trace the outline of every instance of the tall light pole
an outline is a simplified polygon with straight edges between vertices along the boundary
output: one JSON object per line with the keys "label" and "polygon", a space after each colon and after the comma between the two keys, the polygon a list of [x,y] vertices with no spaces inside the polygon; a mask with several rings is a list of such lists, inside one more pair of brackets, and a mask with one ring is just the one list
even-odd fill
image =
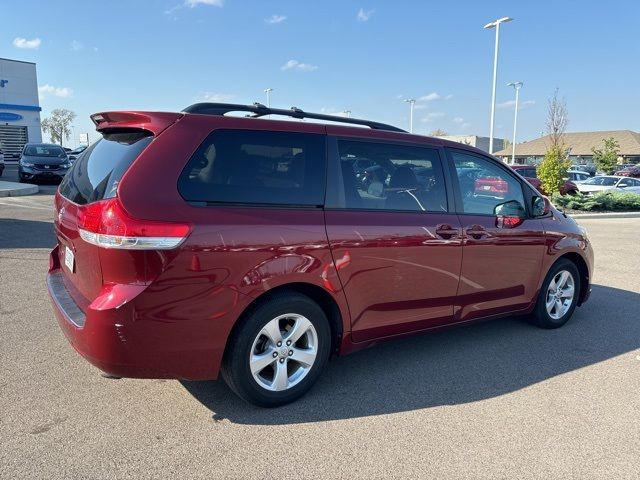
{"label": "tall light pole", "polygon": [[267,100],[267,107],[270,108],[270,96],[271,92],[275,89],[271,88],[267,88],[263,90],[266,94]]}
{"label": "tall light pole", "polygon": [[410,133],[413,133],[413,125],[414,109],[414,105],[416,101],[415,99],[411,98],[410,99],[406,99],[403,101],[410,104]]}
{"label": "tall light pole", "polygon": [[513,18],[507,17],[503,17],[484,26],[485,29],[490,29],[495,28],[496,30],[495,42],[493,75],[492,94],[491,114],[490,125],[490,131],[489,154],[493,153],[494,126],[495,108],[496,93],[497,71],[499,47],[499,36],[500,24],[513,20]]}
{"label": "tall light pole", "polygon": [[340,113],[344,113],[347,118],[350,118],[352,112],[350,111],[352,110],[345,110]]}
{"label": "tall light pole", "polygon": [[511,82],[506,85],[511,86],[515,89],[515,103],[514,124],[513,131],[512,152],[512,164],[515,164],[515,156],[516,140],[517,118],[518,114],[519,94],[519,89],[523,86],[523,82],[520,81],[516,82]]}

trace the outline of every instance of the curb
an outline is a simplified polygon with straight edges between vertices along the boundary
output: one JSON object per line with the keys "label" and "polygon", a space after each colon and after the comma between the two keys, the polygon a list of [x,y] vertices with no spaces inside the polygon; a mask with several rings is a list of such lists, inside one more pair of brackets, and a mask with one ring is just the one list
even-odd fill
{"label": "curb", "polygon": [[23,196],[37,194],[39,191],[38,185],[24,184],[12,182],[0,181],[0,197],[10,197]]}
{"label": "curb", "polygon": [[567,215],[575,219],[601,219],[624,218],[640,218],[640,212],[636,211],[632,211],[628,212],[620,212],[598,213],[570,214],[568,212]]}

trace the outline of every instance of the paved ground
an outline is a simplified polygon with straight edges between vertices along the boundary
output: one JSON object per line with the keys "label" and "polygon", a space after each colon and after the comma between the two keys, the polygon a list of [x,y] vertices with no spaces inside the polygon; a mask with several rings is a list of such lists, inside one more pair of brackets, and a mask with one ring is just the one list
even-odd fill
{"label": "paved ground", "polygon": [[44,278],[47,267],[47,251],[54,241],[51,232],[51,196],[0,199],[0,478],[267,478],[271,479],[350,478],[638,478],[640,467],[640,261],[638,246],[640,219],[584,220],[596,249],[597,267],[593,297],[563,330],[541,331],[517,319],[506,319],[386,344],[332,361],[320,383],[300,402],[275,410],[258,409],[242,403],[221,383],[105,379],[70,348],[57,326],[45,295]]}

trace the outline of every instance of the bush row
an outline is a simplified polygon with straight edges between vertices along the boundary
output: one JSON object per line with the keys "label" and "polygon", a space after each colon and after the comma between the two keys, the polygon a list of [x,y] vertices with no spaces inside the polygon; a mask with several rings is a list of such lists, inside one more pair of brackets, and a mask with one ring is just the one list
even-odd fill
{"label": "bush row", "polygon": [[628,192],[609,191],[605,191],[592,195],[585,195],[581,194],[561,196],[557,194],[552,197],[552,201],[556,206],[573,210],[596,211],[632,211],[636,210],[640,211],[640,194]]}

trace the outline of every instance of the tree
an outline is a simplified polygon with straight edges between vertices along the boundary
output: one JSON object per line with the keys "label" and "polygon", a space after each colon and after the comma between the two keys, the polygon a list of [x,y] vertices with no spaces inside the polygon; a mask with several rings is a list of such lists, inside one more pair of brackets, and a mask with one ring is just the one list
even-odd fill
{"label": "tree", "polygon": [[567,170],[571,165],[568,155],[567,149],[564,143],[564,135],[568,121],[568,117],[566,105],[566,100],[558,98],[558,89],[556,89],[553,96],[549,101],[546,121],[547,133],[550,140],[550,144],[542,162],[538,168],[537,174],[542,183],[542,187],[548,195],[559,192],[561,186],[564,184]]}
{"label": "tree", "polygon": [[447,132],[439,128],[438,128],[434,130],[428,135],[435,137],[442,136],[447,136],[448,134]]}
{"label": "tree", "polygon": [[55,143],[63,144],[63,140],[68,140],[71,134],[71,130],[70,128],[73,121],[76,117],[75,113],[66,109],[54,109],[49,117],[44,119],[41,124],[42,130],[50,136],[52,142]]}
{"label": "tree", "polygon": [[595,149],[595,147],[591,148],[593,155],[593,160],[598,170],[604,172],[608,175],[612,174],[615,170],[615,169],[619,155],[620,144],[612,137],[608,139],[603,139],[604,148],[600,149]]}

